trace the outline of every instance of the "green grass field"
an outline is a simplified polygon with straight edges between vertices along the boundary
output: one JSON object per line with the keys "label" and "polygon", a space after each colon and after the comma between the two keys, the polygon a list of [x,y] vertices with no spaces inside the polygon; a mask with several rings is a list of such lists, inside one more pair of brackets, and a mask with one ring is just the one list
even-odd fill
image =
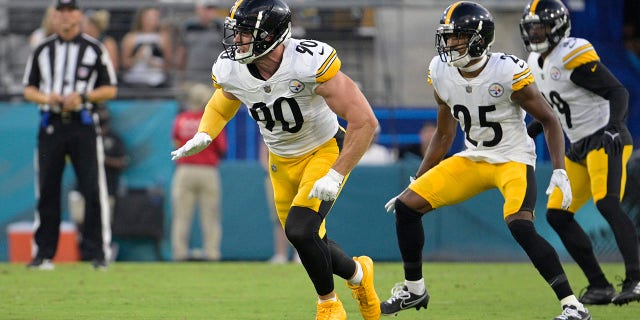
{"label": "green grass field", "polygon": [[[94,271],[88,263],[57,264],[54,271],[27,270],[23,264],[0,263],[0,319],[241,319],[314,319],[316,297],[302,265],[274,265],[258,262],[195,263],[115,263],[106,271]],[[496,319],[551,319],[560,313],[560,307],[551,289],[547,286],[534,268],[529,263],[429,263],[424,266],[425,278],[431,298],[428,310],[408,310],[391,319],[491,320]],[[400,263],[376,263],[375,268],[376,289],[381,299],[386,299],[393,284],[402,279],[402,269]],[[590,310],[595,320],[609,320],[640,319],[640,302],[623,306],[591,306]],[[336,289],[351,319],[361,319],[357,306],[343,280],[336,277]],[[586,284],[584,277],[575,264],[564,264],[577,295]],[[623,264],[603,264],[610,281],[620,282],[614,276],[624,274]]]}

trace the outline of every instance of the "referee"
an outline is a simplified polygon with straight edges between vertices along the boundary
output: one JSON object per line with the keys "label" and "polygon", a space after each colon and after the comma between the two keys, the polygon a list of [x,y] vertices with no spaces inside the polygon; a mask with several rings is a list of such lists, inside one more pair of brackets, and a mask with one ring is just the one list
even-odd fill
{"label": "referee", "polygon": [[81,33],[80,26],[82,15],[76,0],[57,0],[56,7],[57,22],[56,33],[43,41],[33,52],[27,63],[23,80],[25,99],[37,104],[41,112],[37,149],[38,158],[36,170],[39,178],[36,188],[38,197],[35,218],[35,248],[32,261],[28,264],[29,268],[49,270],[55,268],[51,261],[55,256],[58,243],[61,218],[61,184],[66,158],[70,159],[77,177],[79,189],[85,199],[85,216],[81,246],[82,260],[92,261],[95,269],[106,268],[110,253],[109,248],[111,237],[105,174],[103,164],[103,151],[102,138],[99,132],[98,119],[92,111],[93,105],[114,98],[118,92],[115,71],[106,50],[96,39]]}

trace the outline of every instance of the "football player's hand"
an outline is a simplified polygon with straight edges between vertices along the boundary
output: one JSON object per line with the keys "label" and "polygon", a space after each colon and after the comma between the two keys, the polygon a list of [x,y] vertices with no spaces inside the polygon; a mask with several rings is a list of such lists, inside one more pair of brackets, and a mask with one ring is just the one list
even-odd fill
{"label": "football player's hand", "polygon": [[396,196],[392,198],[385,204],[385,207],[386,211],[390,213],[391,212],[395,210],[395,201],[397,200],[398,196]]}
{"label": "football player's hand", "polygon": [[198,132],[189,140],[181,147],[171,152],[172,160],[176,160],[184,157],[193,155],[203,150],[212,142],[212,138],[207,133],[203,132]]}
{"label": "football player's hand", "polygon": [[614,155],[621,154],[623,145],[618,127],[612,126],[608,126],[603,133],[601,139],[601,145],[604,149],[606,154],[610,155]]}
{"label": "football player's hand", "polygon": [[[398,196],[396,196],[392,198],[385,204],[385,208],[387,212],[391,212],[395,210],[395,201],[397,200]],[[410,184],[414,182],[416,179],[415,177],[411,176],[409,178]]]}
{"label": "football player's hand", "polygon": [[547,196],[551,194],[555,187],[558,187],[561,191],[563,196],[562,205],[562,209],[564,210],[568,209],[572,201],[572,193],[571,188],[567,174],[564,169],[554,169],[550,181],[550,183],[546,191]]}
{"label": "football player's hand", "polygon": [[344,176],[331,168],[328,173],[323,177],[316,181],[311,191],[308,196],[309,200],[314,197],[324,201],[332,201],[336,199],[342,183],[344,178]]}

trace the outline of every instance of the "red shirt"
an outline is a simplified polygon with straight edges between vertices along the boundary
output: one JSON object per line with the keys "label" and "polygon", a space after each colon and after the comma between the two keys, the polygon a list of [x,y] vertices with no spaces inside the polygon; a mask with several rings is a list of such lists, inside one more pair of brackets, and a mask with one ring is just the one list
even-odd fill
{"label": "red shirt", "polygon": [[[200,152],[194,155],[178,159],[176,164],[184,164],[205,165],[218,166],[220,159],[227,151],[227,141],[224,129],[212,142],[209,146]],[[200,121],[204,111],[185,111],[178,114],[173,124],[172,137],[178,147],[183,145],[197,133]]]}

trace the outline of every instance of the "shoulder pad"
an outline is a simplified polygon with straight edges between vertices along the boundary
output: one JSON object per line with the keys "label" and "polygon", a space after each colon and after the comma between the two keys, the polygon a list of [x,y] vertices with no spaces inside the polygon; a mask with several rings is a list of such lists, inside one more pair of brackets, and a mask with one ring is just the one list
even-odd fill
{"label": "shoulder pad", "polygon": [[341,62],[337,55],[336,50],[331,46],[323,42],[315,40],[297,39],[289,39],[289,46],[294,46],[287,51],[293,55],[292,62],[298,73],[310,78],[314,78],[316,83],[322,83],[332,78],[337,74],[341,67]]}
{"label": "shoulder pad", "polygon": [[559,55],[562,59],[561,63],[566,69],[571,70],[581,65],[591,62],[600,60],[600,59],[592,44],[587,39],[569,37],[564,39],[561,43],[558,44],[557,49],[560,50]]}
{"label": "shoulder pad", "polygon": [[234,69],[239,65],[230,59],[229,58],[224,50],[218,57],[213,65],[211,69],[211,75],[213,86],[217,88],[221,88],[221,83],[227,82],[229,78],[233,76],[234,74],[238,74],[237,69],[235,72]]}

